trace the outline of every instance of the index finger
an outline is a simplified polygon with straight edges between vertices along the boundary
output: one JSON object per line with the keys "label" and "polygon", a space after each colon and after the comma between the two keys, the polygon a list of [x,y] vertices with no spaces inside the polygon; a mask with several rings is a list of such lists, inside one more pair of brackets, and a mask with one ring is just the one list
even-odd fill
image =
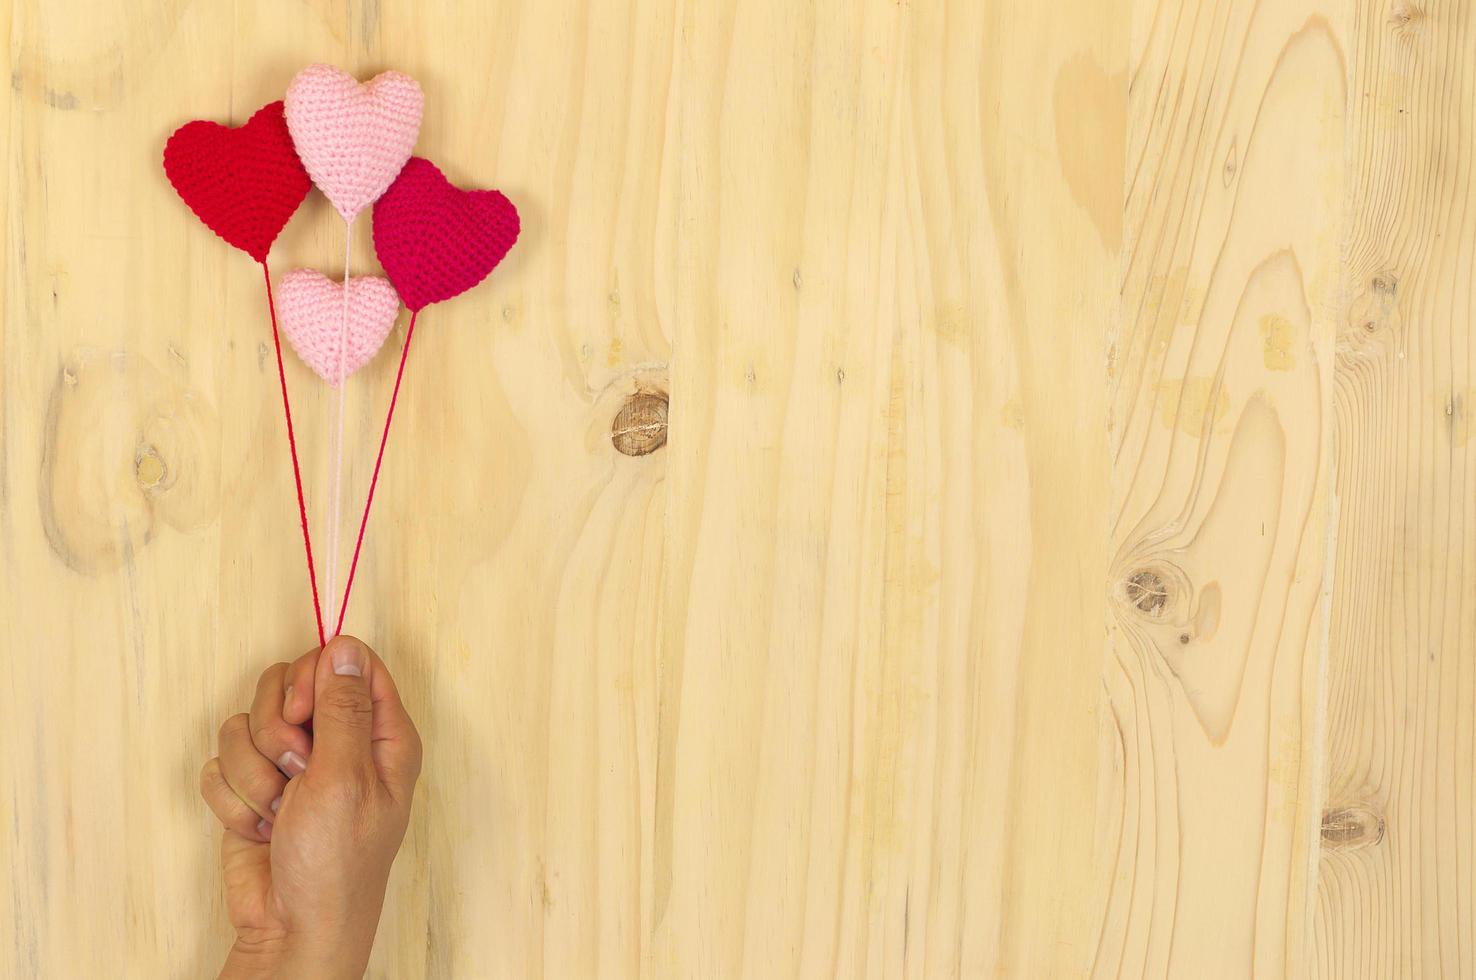
{"label": "index finger", "polygon": [[305,769],[311,750],[311,740],[303,729],[284,720],[282,711],[289,665],[280,663],[273,665],[261,674],[248,715],[250,739],[257,751],[272,761],[290,777],[298,775]]}
{"label": "index finger", "polygon": [[289,666],[285,680],[286,687],[282,712],[283,719],[292,725],[305,726],[311,717],[314,704],[314,686],[317,663],[322,648],[315,648],[303,654]]}

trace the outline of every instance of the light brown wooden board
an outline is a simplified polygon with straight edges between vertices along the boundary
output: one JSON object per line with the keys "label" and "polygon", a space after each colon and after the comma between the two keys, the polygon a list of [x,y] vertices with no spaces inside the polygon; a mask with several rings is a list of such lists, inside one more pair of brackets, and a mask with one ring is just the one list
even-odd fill
{"label": "light brown wooden board", "polygon": [[1476,908],[1472,863],[1476,860],[1476,576],[1476,425],[1471,419],[1476,388],[1472,245],[1476,242],[1476,191],[1471,172],[1476,143],[1471,93],[1476,82],[1476,25],[1466,4],[1353,3],[1348,171],[1352,206],[1346,244],[1332,398],[1337,457],[1335,558],[1327,700],[1327,796],[1316,902],[1316,976],[1456,977],[1476,971]]}
{"label": "light brown wooden board", "polygon": [[[168,132],[191,117],[240,123],[312,60],[415,75],[428,93],[419,148],[462,184],[501,187],[521,208],[524,238],[486,285],[421,317],[347,627],[385,655],[426,738],[427,767],[370,966],[373,977],[693,977],[1462,976],[1476,970],[1472,891],[1473,539],[1470,184],[1473,29],[1461,4],[1226,0],[1071,2],[692,0],[189,4],[13,1],[0,7],[6,29],[4,327],[0,334],[0,706],[0,975],[48,977],[207,975],[229,943],[215,862],[218,833],[194,786],[220,720],[244,706],[258,671],[313,644],[260,270],[200,227],[164,182],[158,158]],[[387,352],[350,382],[347,501],[362,500],[395,361]],[[332,397],[289,358],[316,540],[323,520]],[[272,268],[340,268],[343,225],[315,193],[274,248]],[[376,270],[364,220],[354,227],[354,272]]]}
{"label": "light brown wooden board", "polygon": [[1121,781],[1115,788],[1115,876],[1093,974],[1100,976],[1298,976],[1304,963],[1319,818],[1320,685],[1326,650],[1324,619],[1331,450],[1329,399],[1342,226],[1346,87],[1343,24],[1336,4],[1299,3],[1139,3],[1134,21],[1121,331],[1113,347],[1113,626],[1106,680],[1115,728],[1110,746]]}

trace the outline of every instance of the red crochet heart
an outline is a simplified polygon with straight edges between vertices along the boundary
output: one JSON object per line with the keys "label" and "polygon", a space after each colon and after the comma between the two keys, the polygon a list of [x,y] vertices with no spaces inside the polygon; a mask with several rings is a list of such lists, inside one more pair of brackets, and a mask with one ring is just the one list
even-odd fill
{"label": "red crochet heart", "polygon": [[460,294],[481,282],[506,254],[518,237],[520,226],[516,209],[501,192],[493,190],[462,190],[451,184],[434,164],[423,158],[411,157],[387,191],[373,206],[373,238],[378,259],[406,307],[413,311]]}
{"label": "red crochet heart", "polygon": [[272,243],[310,190],[311,180],[295,152],[284,117],[283,102],[279,100],[261,108],[240,128],[232,128],[202,119],[187,123],[172,134],[164,147],[163,163],[166,175],[178,194],[207,227],[230,244],[263,263]]}

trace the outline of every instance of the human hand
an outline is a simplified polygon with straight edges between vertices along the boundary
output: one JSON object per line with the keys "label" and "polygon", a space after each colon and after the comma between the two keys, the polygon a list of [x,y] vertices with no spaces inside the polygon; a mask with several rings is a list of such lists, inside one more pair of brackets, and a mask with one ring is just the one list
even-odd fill
{"label": "human hand", "polygon": [[261,674],[250,712],[229,717],[220,729],[218,755],[204,765],[200,792],[225,827],[221,852],[228,916],[238,935],[221,977],[362,977],[368,961],[391,865],[403,838],[421,762],[421,740],[382,661],[359,640],[342,635],[290,664],[277,663]]}

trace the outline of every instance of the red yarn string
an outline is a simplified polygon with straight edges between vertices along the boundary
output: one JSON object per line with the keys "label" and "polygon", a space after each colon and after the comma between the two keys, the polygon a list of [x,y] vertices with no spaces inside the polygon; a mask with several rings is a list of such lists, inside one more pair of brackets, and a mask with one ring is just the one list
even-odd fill
{"label": "red yarn string", "polygon": [[298,459],[293,422],[285,377],[279,332],[269,271],[264,258],[261,263],[265,280],[286,426],[290,450],[306,560],[313,601],[316,624],[321,647],[326,644],[320,600],[318,592],[302,482]]}
{"label": "red yarn string", "polygon": [[414,310],[411,315],[385,422],[363,514],[355,546],[349,574],[346,581],[342,603],[334,635],[340,635],[345,616],[369,517],[390,429],[418,312]]}

